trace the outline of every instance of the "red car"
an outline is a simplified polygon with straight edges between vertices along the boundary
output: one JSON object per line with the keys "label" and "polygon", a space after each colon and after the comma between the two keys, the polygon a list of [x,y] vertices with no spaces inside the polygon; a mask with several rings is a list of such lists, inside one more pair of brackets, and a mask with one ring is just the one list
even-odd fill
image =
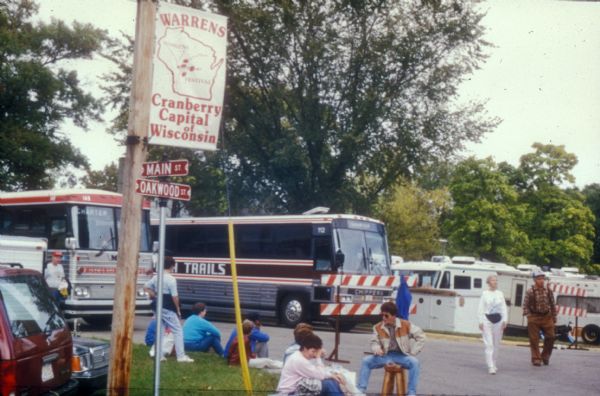
{"label": "red car", "polygon": [[0,265],[0,396],[38,395],[50,392],[63,395],[76,394],[78,385],[77,381],[71,378],[71,361],[73,350],[71,334],[66,322],[39,272],[20,268],[13,265]]}

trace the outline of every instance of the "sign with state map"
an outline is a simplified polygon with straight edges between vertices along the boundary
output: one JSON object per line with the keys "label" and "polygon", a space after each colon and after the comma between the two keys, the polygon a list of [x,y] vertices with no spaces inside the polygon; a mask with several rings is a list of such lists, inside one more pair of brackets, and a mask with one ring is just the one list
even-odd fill
{"label": "sign with state map", "polygon": [[147,141],[152,144],[182,147],[198,150],[216,150],[222,113],[225,84],[227,32],[227,18],[222,16],[164,2],[160,2],[156,21],[153,81],[150,108],[150,121]]}

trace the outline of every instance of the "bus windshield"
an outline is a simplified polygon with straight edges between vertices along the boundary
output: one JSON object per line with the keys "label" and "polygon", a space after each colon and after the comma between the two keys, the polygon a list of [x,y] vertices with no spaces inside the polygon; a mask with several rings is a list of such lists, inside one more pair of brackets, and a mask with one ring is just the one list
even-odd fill
{"label": "bus windshield", "polygon": [[363,274],[386,275],[390,274],[387,245],[383,226],[378,224],[360,221],[347,220],[337,221],[336,236],[339,249],[344,253],[345,257],[343,268],[344,273],[358,273]]}
{"label": "bus windshield", "polygon": [[115,226],[115,209],[111,207],[89,206],[79,205],[73,207],[73,217],[74,233],[79,243],[79,247],[83,249],[100,250],[117,250],[117,234]]}
{"label": "bus windshield", "polygon": [[[118,233],[120,230],[120,221],[121,209],[117,208],[86,205],[73,206],[73,222],[74,234],[78,241],[81,249],[116,251],[118,248]],[[140,236],[140,251],[150,251],[150,236],[148,216],[145,210],[142,214],[142,220]]]}

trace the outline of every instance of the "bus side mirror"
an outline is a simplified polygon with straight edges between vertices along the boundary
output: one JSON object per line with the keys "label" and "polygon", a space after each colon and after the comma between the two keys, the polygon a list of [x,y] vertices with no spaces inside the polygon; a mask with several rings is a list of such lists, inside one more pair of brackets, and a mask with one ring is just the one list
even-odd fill
{"label": "bus side mirror", "polygon": [[343,266],[345,260],[345,256],[343,252],[339,249],[338,249],[335,254],[334,261],[334,270],[336,270],[341,267]]}
{"label": "bus side mirror", "polygon": [[78,243],[76,238],[72,237],[68,237],[66,238],[65,239],[65,248],[72,251],[76,250],[78,247]]}

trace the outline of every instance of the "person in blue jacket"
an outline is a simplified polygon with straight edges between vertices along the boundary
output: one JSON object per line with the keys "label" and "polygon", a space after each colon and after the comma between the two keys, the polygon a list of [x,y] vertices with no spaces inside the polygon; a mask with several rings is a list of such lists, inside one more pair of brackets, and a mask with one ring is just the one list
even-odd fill
{"label": "person in blue jacket", "polygon": [[221,345],[221,332],[211,323],[205,318],[207,312],[205,303],[197,302],[192,309],[192,315],[185,320],[183,327],[185,349],[189,351],[193,351],[208,352],[211,347],[219,356],[223,356],[223,349]]}
{"label": "person in blue jacket", "polygon": [[[251,312],[245,317],[254,323],[254,327],[251,332],[249,337],[250,341],[251,351],[255,354],[257,358],[267,358],[269,354],[267,344],[270,338],[268,334],[260,330],[261,327],[260,316],[258,312]],[[227,353],[232,342],[237,336],[237,332],[234,327],[225,348],[225,353],[224,357],[227,358]]]}

